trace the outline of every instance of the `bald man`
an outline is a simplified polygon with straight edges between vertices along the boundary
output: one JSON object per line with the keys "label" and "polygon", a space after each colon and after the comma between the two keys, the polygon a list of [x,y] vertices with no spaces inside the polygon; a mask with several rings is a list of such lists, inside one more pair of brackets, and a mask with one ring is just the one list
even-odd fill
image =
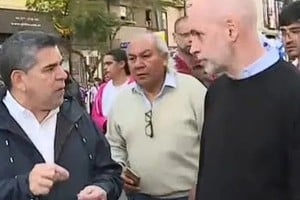
{"label": "bald man", "polygon": [[199,62],[209,71],[221,71],[226,72],[208,90],[205,102],[205,116],[201,144],[200,167],[198,179],[196,199],[203,200],[300,200],[300,194],[300,76],[291,65],[279,59],[277,53],[273,51],[266,52],[260,45],[256,27],[257,22],[255,4],[250,0],[223,0],[221,5],[219,0],[192,0],[188,13],[190,21],[192,37],[191,52],[197,57]]}

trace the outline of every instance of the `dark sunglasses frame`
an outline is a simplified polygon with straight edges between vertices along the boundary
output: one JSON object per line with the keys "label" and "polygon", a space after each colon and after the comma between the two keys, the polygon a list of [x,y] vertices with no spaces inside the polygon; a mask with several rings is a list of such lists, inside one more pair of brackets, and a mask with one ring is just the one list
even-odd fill
{"label": "dark sunglasses frame", "polygon": [[145,113],[145,123],[146,121],[145,130],[145,135],[151,138],[153,138],[154,134],[153,131],[152,116],[152,110],[149,110],[149,111]]}

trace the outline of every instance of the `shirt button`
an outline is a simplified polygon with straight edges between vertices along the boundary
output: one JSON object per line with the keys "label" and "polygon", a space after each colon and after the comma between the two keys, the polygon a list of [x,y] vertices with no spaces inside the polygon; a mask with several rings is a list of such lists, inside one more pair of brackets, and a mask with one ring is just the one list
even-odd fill
{"label": "shirt button", "polygon": [[6,146],[9,146],[9,142],[10,141],[6,140],[5,141]]}
{"label": "shirt button", "polygon": [[91,154],[89,154],[89,159],[92,160],[93,159],[93,155]]}
{"label": "shirt button", "polygon": [[78,123],[75,123],[75,127],[77,130],[79,126]]}
{"label": "shirt button", "polygon": [[14,161],[13,157],[10,157],[9,161],[10,159],[10,163],[14,163]]}
{"label": "shirt button", "polygon": [[87,143],[87,139],[86,138],[82,138],[83,143]]}

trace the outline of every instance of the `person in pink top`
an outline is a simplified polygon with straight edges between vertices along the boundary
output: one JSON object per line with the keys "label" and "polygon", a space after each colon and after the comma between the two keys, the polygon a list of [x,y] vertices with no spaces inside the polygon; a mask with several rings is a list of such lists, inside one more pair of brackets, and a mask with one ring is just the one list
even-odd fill
{"label": "person in pink top", "polygon": [[121,91],[129,86],[133,82],[130,77],[130,73],[127,60],[127,56],[125,51],[121,49],[113,49],[107,53],[104,57],[104,67],[105,73],[111,78],[108,82],[101,84],[98,90],[94,103],[92,107],[92,118],[99,128],[105,133],[106,131],[106,127],[107,117],[112,106],[117,96]]}

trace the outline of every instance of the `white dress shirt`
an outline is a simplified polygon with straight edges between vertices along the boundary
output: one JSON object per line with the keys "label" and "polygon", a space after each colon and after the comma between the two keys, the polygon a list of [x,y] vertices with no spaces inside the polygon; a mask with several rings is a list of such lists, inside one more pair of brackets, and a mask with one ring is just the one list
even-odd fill
{"label": "white dress shirt", "polygon": [[104,116],[106,117],[108,116],[112,106],[114,103],[116,98],[121,91],[128,87],[130,87],[131,84],[129,84],[129,79],[121,85],[119,86],[114,86],[112,80],[111,80],[108,82],[103,90],[102,103],[102,111]]}
{"label": "white dress shirt", "polygon": [[300,71],[300,63],[298,59],[296,59],[291,63],[297,67],[297,69],[299,69]]}
{"label": "white dress shirt", "polygon": [[8,90],[7,93],[3,100],[3,102],[6,106],[10,114],[25,132],[37,149],[41,154],[47,163],[54,163],[54,144],[56,125],[57,119],[57,115],[59,111],[59,108],[52,110],[44,120],[40,123],[31,111],[25,108],[20,104],[14,98]]}

